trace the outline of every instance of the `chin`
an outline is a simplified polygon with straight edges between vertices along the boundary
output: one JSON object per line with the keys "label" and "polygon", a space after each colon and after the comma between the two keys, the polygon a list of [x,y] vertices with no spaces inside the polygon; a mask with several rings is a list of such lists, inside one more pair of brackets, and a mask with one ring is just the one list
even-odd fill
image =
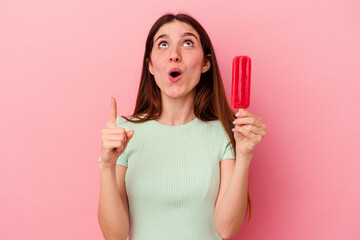
{"label": "chin", "polygon": [[186,96],[186,93],[182,92],[184,91],[176,90],[170,91],[172,90],[165,92],[165,96],[166,95],[169,97],[173,98],[177,98]]}
{"label": "chin", "polygon": [[195,89],[196,85],[192,90],[188,91],[185,90],[188,90],[180,86],[173,86],[168,88],[164,91],[162,91],[162,94],[166,95],[168,97],[175,98],[179,98],[184,97],[191,94],[193,92],[195,92]]}
{"label": "chin", "polygon": [[177,98],[184,97],[184,94],[178,94],[172,93],[174,94],[167,94],[167,96],[173,98]]}
{"label": "chin", "polygon": [[187,92],[179,91],[169,91],[171,92],[167,92],[166,94],[168,97],[175,98],[180,98],[188,96],[193,92],[191,91]]}

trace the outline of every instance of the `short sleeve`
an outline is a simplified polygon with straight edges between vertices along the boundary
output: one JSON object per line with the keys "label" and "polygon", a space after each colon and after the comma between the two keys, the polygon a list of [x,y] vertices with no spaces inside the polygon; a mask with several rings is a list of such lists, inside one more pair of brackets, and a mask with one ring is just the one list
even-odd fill
{"label": "short sleeve", "polygon": [[227,159],[235,159],[235,157],[232,146],[231,141],[228,141],[226,145],[224,143],[225,147],[225,148],[223,152],[223,155],[220,161]]}
{"label": "short sleeve", "polygon": [[126,149],[119,157],[116,164],[121,165],[127,167],[128,167],[128,160],[126,154]]}

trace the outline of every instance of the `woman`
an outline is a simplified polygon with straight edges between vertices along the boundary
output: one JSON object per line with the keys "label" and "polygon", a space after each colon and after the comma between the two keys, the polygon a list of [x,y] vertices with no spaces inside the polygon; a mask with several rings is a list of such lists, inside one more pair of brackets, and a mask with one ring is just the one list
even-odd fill
{"label": "woman", "polygon": [[151,28],[146,43],[141,80],[133,116],[117,118],[116,101],[112,97],[110,118],[106,128],[102,130],[102,152],[99,161],[100,180],[99,221],[102,232],[106,239],[126,239],[129,233],[131,240],[192,239],[212,240],[232,237],[239,231],[249,206],[249,220],[251,215],[251,205],[248,190],[248,170],[255,148],[264,136],[266,127],[255,114],[240,109],[235,118],[227,100],[212,44],[205,30],[195,19],[185,14],[166,14],[158,19]]}

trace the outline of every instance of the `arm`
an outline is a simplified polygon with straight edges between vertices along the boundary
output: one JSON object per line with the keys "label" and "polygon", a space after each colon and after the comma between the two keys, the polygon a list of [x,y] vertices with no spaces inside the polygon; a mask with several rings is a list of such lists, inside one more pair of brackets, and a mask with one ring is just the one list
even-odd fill
{"label": "arm", "polygon": [[101,163],[99,164],[100,182],[100,192],[98,214],[98,220],[103,234],[105,238],[110,240],[114,239],[119,240],[126,240],[129,232],[129,219],[124,206],[122,202],[116,180],[116,166],[111,167],[109,168],[103,167]]}
{"label": "arm", "polygon": [[245,216],[248,203],[247,199],[248,185],[248,175],[249,165],[248,163],[253,156],[246,156],[237,155],[234,168],[231,177],[230,181],[227,187],[223,196],[220,200],[218,207],[215,211],[214,222],[216,231],[221,234],[222,237],[226,239],[230,238],[236,235],[240,228],[243,222]]}

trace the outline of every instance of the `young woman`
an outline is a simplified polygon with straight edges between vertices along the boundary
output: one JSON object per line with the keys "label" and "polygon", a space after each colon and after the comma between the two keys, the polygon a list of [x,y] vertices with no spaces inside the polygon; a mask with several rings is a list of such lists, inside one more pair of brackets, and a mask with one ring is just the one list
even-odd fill
{"label": "young woman", "polygon": [[141,79],[134,113],[129,117],[117,117],[116,99],[111,98],[111,108],[110,117],[106,128],[102,130],[102,150],[99,167],[100,177],[99,221],[102,232],[106,239],[126,239],[129,234],[131,240],[158,240],[167,239],[191,240],[217,240],[234,236],[240,229],[248,209],[251,217],[251,204],[248,192],[248,170],[255,148],[264,136],[266,127],[258,116],[242,109],[235,116],[227,100],[212,44],[205,30],[194,18],[185,14],[166,14],[158,19],[151,28],[146,43]]}

